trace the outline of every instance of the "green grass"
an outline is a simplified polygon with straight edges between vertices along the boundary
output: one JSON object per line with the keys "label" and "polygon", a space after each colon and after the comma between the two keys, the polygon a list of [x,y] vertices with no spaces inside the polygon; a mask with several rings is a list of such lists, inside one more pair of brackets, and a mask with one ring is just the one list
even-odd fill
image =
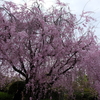
{"label": "green grass", "polygon": [[4,92],[0,92],[0,100],[12,100],[12,95],[8,95],[10,94]]}

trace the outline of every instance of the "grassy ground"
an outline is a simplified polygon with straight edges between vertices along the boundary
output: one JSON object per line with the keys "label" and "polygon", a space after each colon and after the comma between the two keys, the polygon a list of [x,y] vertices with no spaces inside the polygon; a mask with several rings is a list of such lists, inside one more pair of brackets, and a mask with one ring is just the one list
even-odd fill
{"label": "grassy ground", "polygon": [[9,93],[0,92],[0,100],[12,100],[12,95],[7,94]]}

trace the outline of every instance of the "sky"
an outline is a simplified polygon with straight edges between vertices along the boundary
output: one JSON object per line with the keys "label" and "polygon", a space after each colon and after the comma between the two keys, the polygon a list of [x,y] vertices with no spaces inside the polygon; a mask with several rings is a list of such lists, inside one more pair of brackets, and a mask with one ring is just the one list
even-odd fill
{"label": "sky", "polygon": [[[92,15],[97,21],[93,23],[96,27],[95,32],[96,36],[97,35],[99,42],[100,40],[100,0],[61,0],[61,2],[69,3],[68,4],[71,10],[71,12],[77,15],[80,15],[83,9],[85,10],[83,11],[93,11],[94,13]],[[46,7],[48,8],[49,7],[55,3],[55,0],[44,0],[45,6]],[[7,1],[12,1],[18,4],[22,3],[23,1],[27,1],[25,2],[30,3],[29,0],[9,0]]]}

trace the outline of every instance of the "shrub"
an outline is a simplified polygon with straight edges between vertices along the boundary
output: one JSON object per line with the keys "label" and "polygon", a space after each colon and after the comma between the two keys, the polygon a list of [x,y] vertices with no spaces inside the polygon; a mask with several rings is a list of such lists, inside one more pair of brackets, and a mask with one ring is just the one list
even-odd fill
{"label": "shrub", "polygon": [[23,90],[25,86],[25,82],[23,81],[17,81],[13,83],[12,84],[9,88],[9,89],[8,93],[10,94],[14,94],[13,95],[17,92],[16,91],[20,89],[22,91]]}

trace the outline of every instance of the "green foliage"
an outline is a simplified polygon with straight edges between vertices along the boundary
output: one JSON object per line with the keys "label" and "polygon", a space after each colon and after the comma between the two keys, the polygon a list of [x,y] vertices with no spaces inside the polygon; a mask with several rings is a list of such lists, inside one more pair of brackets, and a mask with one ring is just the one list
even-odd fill
{"label": "green foliage", "polygon": [[84,88],[82,91],[78,90],[80,91],[75,91],[74,93],[76,100],[97,100],[97,95],[95,91],[93,89],[89,88]]}
{"label": "green foliage", "polygon": [[74,83],[73,84],[74,91],[74,95],[76,99],[77,100],[97,100],[98,93],[97,95],[97,92],[93,89],[95,88],[92,88],[89,82],[88,77],[88,76],[83,73],[81,72],[83,71],[79,71],[78,76]]}
{"label": "green foliage", "polygon": [[12,95],[6,94],[8,93],[0,92],[0,100],[12,100]]}
{"label": "green foliage", "polygon": [[13,94],[15,94],[17,90],[23,90],[25,86],[25,82],[23,81],[17,81],[13,83],[12,84],[9,88],[9,89],[8,93],[11,94],[15,95]]}

